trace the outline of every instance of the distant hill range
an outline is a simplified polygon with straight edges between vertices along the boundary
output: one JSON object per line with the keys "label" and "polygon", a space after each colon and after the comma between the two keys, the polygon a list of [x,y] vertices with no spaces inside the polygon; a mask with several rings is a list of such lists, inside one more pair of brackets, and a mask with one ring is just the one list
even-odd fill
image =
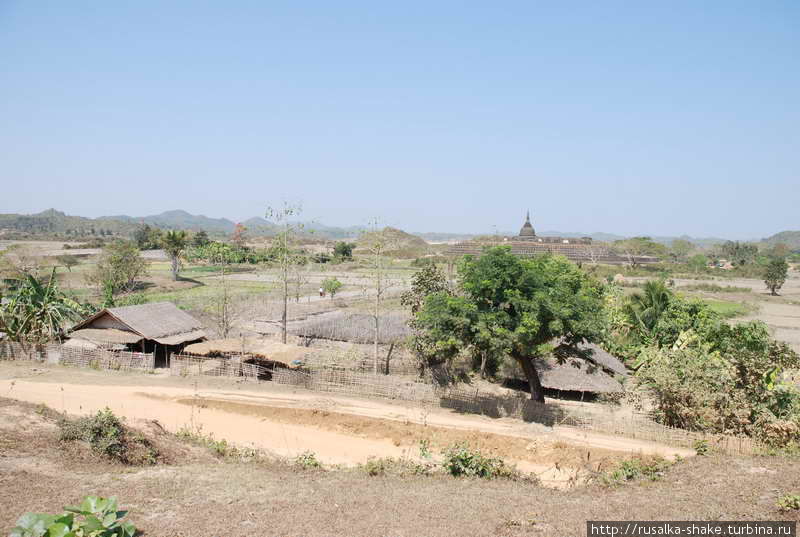
{"label": "distant hill range", "polygon": [[768,245],[773,246],[780,243],[784,243],[792,250],[796,251],[800,250],[800,231],[783,231],[762,240],[762,242]]}
{"label": "distant hill range", "polygon": [[[144,224],[163,229],[182,229],[194,231],[206,231],[209,235],[220,237],[232,234],[237,222],[226,218],[213,218],[202,215],[195,215],[183,210],[172,210],[155,215],[136,217],[125,215],[117,215],[94,218],[68,215],[52,208],[40,213],[28,215],[18,214],[0,214],[0,238],[48,238],[61,239],[103,235],[118,236],[131,236],[136,228]],[[322,238],[337,240],[359,237],[365,230],[364,226],[335,227],[312,221],[302,223],[306,234]],[[278,228],[275,224],[262,217],[253,217],[242,222],[250,236],[268,236],[274,234]],[[454,242],[468,240],[477,236],[473,234],[434,232],[419,232],[412,235],[430,242]],[[626,238],[620,235],[598,232],[591,233],[573,232],[543,231],[542,236],[575,237],[589,237],[597,241],[611,242]],[[762,240],[768,244],[785,243],[792,249],[800,248],[800,231],[784,231]],[[670,237],[651,237],[656,241],[669,245],[674,239],[683,239],[704,247],[722,243],[727,239],[716,238]],[[501,232],[500,236],[515,236],[516,232]],[[408,237],[403,237],[402,242],[410,246]]]}

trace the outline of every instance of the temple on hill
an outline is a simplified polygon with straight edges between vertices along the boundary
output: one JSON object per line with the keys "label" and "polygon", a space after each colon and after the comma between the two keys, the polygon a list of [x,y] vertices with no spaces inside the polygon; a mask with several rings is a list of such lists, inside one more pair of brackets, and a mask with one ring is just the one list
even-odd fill
{"label": "temple on hill", "polygon": [[517,236],[499,237],[491,241],[467,241],[453,245],[446,253],[451,256],[474,255],[480,255],[486,246],[505,245],[510,246],[513,254],[526,257],[547,253],[562,255],[577,263],[595,263],[620,265],[625,264],[641,264],[659,262],[658,258],[647,256],[637,256],[614,252],[608,245],[594,243],[590,237],[574,238],[537,236],[530,219],[530,211]]}

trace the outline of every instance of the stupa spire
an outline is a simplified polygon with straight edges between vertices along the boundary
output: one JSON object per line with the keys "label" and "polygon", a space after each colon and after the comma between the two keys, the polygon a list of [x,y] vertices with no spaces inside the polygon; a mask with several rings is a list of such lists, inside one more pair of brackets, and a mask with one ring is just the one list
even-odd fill
{"label": "stupa spire", "polygon": [[536,237],[535,232],[533,227],[530,221],[530,213],[529,209],[526,213],[526,220],[519,233],[519,237]]}

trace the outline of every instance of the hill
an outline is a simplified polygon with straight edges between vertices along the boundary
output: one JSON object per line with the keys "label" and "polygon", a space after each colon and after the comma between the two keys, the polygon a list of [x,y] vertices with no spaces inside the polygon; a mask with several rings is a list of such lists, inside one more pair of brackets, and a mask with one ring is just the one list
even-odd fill
{"label": "hill", "polygon": [[42,212],[30,215],[16,214],[0,214],[0,232],[3,236],[12,238],[16,236],[25,237],[31,236],[60,237],[79,237],[113,235],[131,235],[137,226],[133,223],[111,218],[102,218],[94,219],[77,216],[71,216],[54,209],[49,209]]}
{"label": "hill", "polygon": [[[401,257],[416,257],[427,254],[429,250],[429,244],[422,238],[392,227],[386,227],[380,232],[383,236],[380,238],[386,243],[386,253]],[[377,236],[378,232],[366,232],[359,237],[356,243],[356,249],[363,252],[369,250],[370,246],[378,240]]]}
{"label": "hill", "polygon": [[133,217],[125,215],[108,216],[100,218],[106,220],[113,220],[131,223],[135,225],[139,225],[143,223],[164,229],[179,229],[195,231],[203,230],[209,233],[231,233],[235,227],[235,223],[229,219],[223,218],[212,218],[201,215],[193,215],[183,210],[171,210],[155,215],[139,217]]}
{"label": "hill", "polygon": [[761,242],[771,246],[781,243],[785,244],[792,250],[800,250],[800,231],[788,231],[782,231],[762,240]]}

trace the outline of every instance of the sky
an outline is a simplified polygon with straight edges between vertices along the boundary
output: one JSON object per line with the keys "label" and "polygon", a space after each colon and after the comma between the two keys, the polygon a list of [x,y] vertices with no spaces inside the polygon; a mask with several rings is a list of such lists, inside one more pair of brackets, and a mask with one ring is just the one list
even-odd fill
{"label": "sky", "polygon": [[408,230],[477,233],[519,229],[529,208],[536,230],[757,238],[800,227],[800,3],[795,1],[480,1],[390,2],[152,1],[0,1],[0,212],[33,213],[50,207],[81,216],[124,214],[142,216],[178,208],[197,214],[243,220],[284,202],[303,205],[302,217],[331,225],[362,225],[374,219]]}

